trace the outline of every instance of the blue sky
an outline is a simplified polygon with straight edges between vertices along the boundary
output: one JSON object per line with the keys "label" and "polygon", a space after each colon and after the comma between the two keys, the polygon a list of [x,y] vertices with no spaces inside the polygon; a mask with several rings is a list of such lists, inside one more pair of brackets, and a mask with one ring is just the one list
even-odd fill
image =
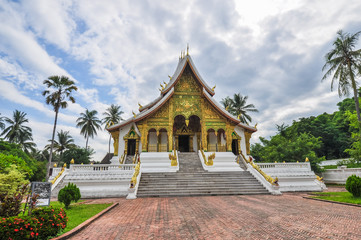
{"label": "blue sky", "polygon": [[[41,93],[44,89],[43,80],[52,75],[66,75],[75,80],[79,90],[74,95],[77,101],[61,112],[57,129],[69,131],[78,145],[85,146],[85,140],[74,123],[84,109],[97,110],[100,116],[111,103],[121,105],[125,118],[131,116],[132,110],[137,111],[139,102],[144,105],[158,96],[159,82],[168,81],[168,75],[172,75],[176,67],[181,50],[185,50],[186,44],[190,44],[190,53],[200,73],[210,86],[217,85],[215,98],[219,101],[224,97],[238,93],[249,96],[249,102],[254,103],[259,113],[252,114],[253,124],[258,123],[258,132],[253,135],[253,141],[257,141],[259,136],[268,137],[274,134],[276,124],[291,124],[294,119],[337,110],[336,102],[340,101],[336,92],[330,92],[330,81],[321,82],[325,54],[330,48],[339,28],[352,33],[361,30],[361,2],[356,0],[282,1],[140,1],[97,0],[56,1],[44,0],[10,1],[0,0],[0,114],[9,118],[15,109],[26,112],[33,131],[34,140],[41,149],[50,138],[55,113],[47,106]],[[96,150],[95,160],[100,160],[107,151],[108,134],[101,130],[95,139],[90,139],[89,145]]]}

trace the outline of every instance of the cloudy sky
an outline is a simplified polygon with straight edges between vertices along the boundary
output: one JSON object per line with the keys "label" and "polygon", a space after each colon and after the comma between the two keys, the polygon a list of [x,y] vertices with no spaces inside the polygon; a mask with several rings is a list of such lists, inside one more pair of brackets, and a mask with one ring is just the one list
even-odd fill
{"label": "cloudy sky", "polygon": [[[74,124],[80,113],[86,109],[97,110],[100,116],[111,103],[120,104],[126,118],[138,109],[137,101],[144,105],[158,96],[159,82],[168,81],[168,75],[172,75],[176,67],[180,53],[189,42],[191,55],[200,73],[210,86],[217,85],[215,98],[219,101],[224,97],[238,93],[249,96],[249,103],[253,103],[260,112],[252,115],[253,119],[252,125],[258,123],[258,131],[252,139],[256,142],[259,136],[268,137],[275,133],[275,124],[289,123],[296,119],[326,112],[331,113],[337,109],[336,103],[340,100],[335,92],[330,92],[330,82],[321,82],[325,53],[330,49],[339,29],[352,33],[361,30],[361,1],[357,0],[295,0],[225,1],[221,0],[189,1],[169,1],[69,0],[35,0],[13,1],[0,0],[0,114],[9,118],[15,109],[26,112],[38,147],[42,149],[50,138],[54,119],[52,108],[46,104],[41,93],[44,89],[43,80],[52,75],[66,75],[75,80],[79,90],[74,95],[77,101],[61,112],[57,128],[69,131],[78,145],[85,146],[85,141]],[[101,130],[95,139],[90,139],[89,145],[96,150],[95,160],[100,160],[107,151],[108,134]]]}

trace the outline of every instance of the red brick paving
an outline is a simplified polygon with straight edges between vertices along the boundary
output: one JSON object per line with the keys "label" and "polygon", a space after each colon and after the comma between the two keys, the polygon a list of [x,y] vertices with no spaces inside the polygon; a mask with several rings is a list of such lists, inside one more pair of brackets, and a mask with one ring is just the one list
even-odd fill
{"label": "red brick paving", "polygon": [[[118,206],[97,220],[71,239],[211,239],[361,239],[361,208],[317,201],[302,198],[302,194],[284,194],[280,196],[265,195],[231,196],[194,197],[150,198],[139,198],[134,200],[116,199],[110,200],[119,202]],[[96,202],[108,201],[107,198]]]}

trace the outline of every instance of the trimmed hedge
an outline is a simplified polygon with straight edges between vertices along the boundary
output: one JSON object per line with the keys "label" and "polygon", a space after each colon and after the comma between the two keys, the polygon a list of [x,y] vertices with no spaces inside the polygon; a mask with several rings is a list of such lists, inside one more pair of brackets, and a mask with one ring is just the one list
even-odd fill
{"label": "trimmed hedge", "polygon": [[60,231],[66,227],[68,219],[65,212],[62,208],[53,208],[51,205],[50,207],[38,208],[33,210],[32,216],[20,216],[5,218],[0,219],[0,239],[12,239],[16,240],[29,239],[46,239],[51,236],[56,236]]}
{"label": "trimmed hedge", "polygon": [[361,178],[355,175],[352,175],[347,179],[346,184],[346,190],[351,193],[354,197],[361,197]]}
{"label": "trimmed hedge", "polygon": [[77,202],[81,197],[80,191],[78,187],[74,184],[73,183],[69,183],[69,184],[59,191],[58,196],[58,201],[64,204],[66,209],[68,209],[69,206],[72,201]]}

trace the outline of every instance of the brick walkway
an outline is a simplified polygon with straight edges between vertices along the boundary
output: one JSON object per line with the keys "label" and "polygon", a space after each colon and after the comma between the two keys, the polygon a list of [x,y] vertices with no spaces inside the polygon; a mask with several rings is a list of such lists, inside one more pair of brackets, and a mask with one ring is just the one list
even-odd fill
{"label": "brick walkway", "polygon": [[[111,199],[120,203],[119,205],[72,238],[73,239],[180,239],[317,239],[361,239],[361,208],[317,201],[302,198],[303,194],[284,194],[280,196],[263,195],[233,196],[191,197],[167,198],[139,198],[135,200]],[[109,201],[105,199],[97,202]]]}

